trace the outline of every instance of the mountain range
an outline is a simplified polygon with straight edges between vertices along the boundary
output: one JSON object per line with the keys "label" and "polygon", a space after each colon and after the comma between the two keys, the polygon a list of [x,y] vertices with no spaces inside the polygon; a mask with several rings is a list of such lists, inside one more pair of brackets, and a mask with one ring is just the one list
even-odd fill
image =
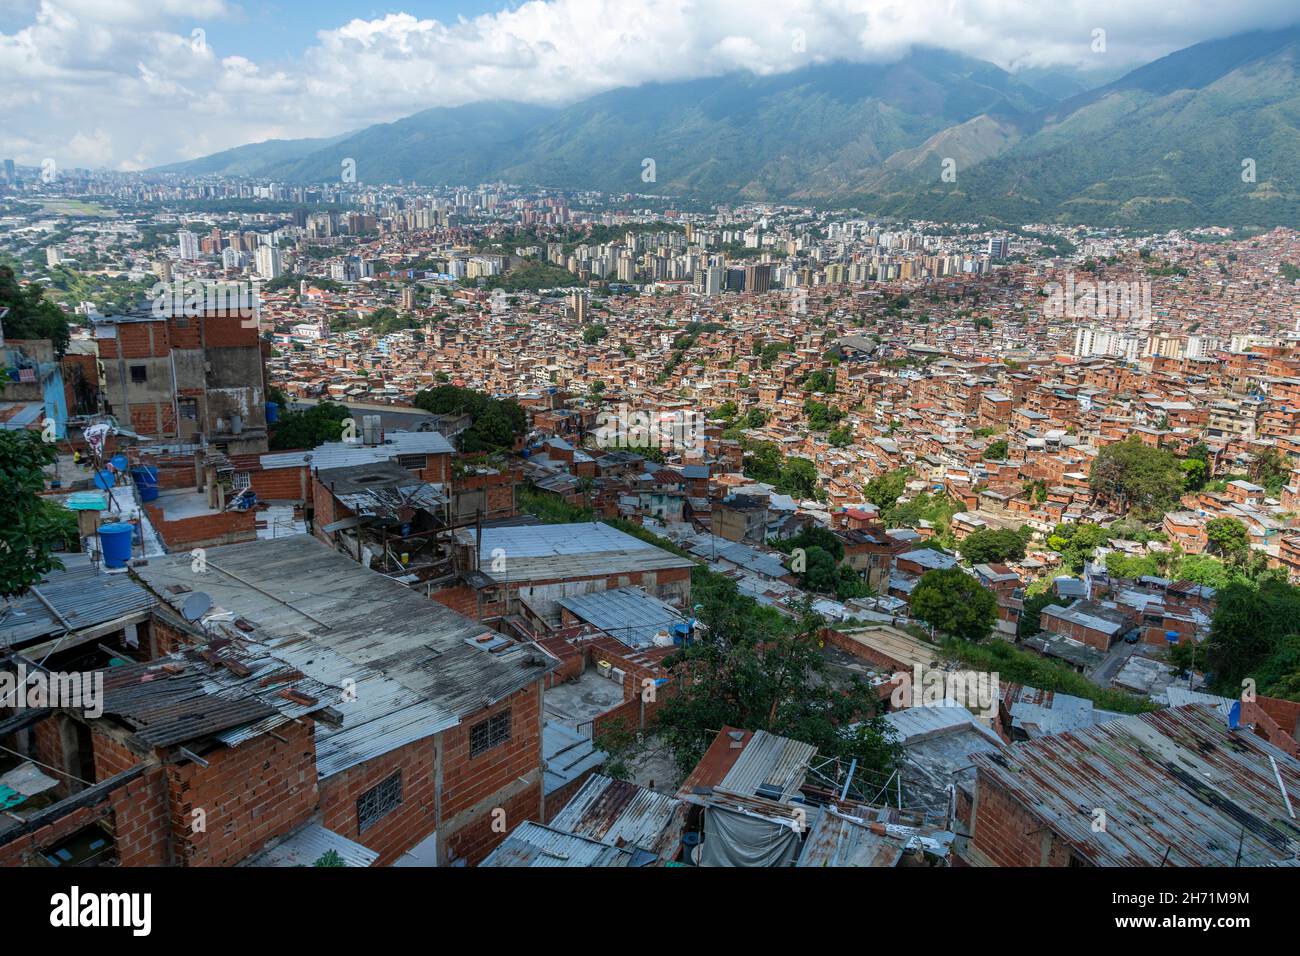
{"label": "mountain range", "polygon": [[[617,89],[559,108],[498,101],[430,110],[328,139],[268,141],[161,168],[166,172],[259,176],[297,183],[338,181],[343,159],[353,158],[359,181],[464,184],[495,180],[542,186],[678,196],[715,201],[768,200],[855,207],[874,213],[952,221],[1069,222],[1150,228],[1208,225],[1272,226],[1300,223],[1300,26],[1204,42],[1161,58],[1092,90],[1072,75],[1039,70],[1013,75],[991,64],[947,51],[920,48],[891,64],[830,63],[775,76],[735,75]],[[654,180],[642,180],[645,159],[653,159]]]}

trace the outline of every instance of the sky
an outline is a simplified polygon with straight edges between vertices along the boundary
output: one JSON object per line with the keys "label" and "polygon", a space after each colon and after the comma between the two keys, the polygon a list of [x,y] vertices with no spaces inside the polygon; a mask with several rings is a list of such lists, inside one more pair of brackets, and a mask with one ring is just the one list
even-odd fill
{"label": "sky", "polygon": [[1253,0],[1249,5],[1210,0],[1165,0],[1159,4],[1117,0],[536,0],[508,3],[495,0],[274,0],[0,0],[0,80],[5,114],[0,126],[0,156],[33,166],[52,158],[58,166],[137,170],[269,139],[330,136],[434,107],[506,99],[561,105],[617,87],[704,77],[740,70],[769,74],[837,60],[891,62],[916,45],[949,48],[1012,70],[1049,66],[1109,76],[1202,40],[1292,24],[1300,17],[1293,0]]}

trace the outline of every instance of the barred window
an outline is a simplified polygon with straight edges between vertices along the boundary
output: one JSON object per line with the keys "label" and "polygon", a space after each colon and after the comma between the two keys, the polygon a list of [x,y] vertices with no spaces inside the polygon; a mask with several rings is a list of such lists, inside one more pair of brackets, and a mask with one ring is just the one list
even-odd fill
{"label": "barred window", "polygon": [[357,801],[358,829],[362,833],[401,804],[402,800],[401,770],[394,774],[360,796]]}
{"label": "barred window", "polygon": [[471,757],[475,757],[490,749],[508,741],[511,736],[511,710],[505,710],[471,727],[470,735],[471,747]]}
{"label": "barred window", "polygon": [[426,467],[427,461],[427,456],[418,454],[405,454],[398,456],[398,462],[401,467],[408,470],[422,470]]}

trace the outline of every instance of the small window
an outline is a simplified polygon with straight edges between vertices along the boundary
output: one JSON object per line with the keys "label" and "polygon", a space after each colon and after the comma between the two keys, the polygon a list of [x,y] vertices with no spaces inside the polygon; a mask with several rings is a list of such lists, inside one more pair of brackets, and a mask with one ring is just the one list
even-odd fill
{"label": "small window", "polygon": [[197,399],[191,398],[180,398],[178,401],[178,410],[181,418],[192,421],[198,421],[198,404]]}
{"label": "small window", "polygon": [[402,803],[402,790],[401,771],[394,774],[360,796],[357,801],[358,828],[359,832],[364,832]]}
{"label": "small window", "polygon": [[398,463],[404,469],[417,471],[422,470],[426,467],[427,461],[427,456],[421,455],[408,454],[398,456]]}
{"label": "small window", "polygon": [[471,757],[475,757],[511,739],[511,712],[506,710],[491,717],[473,726],[470,731],[471,751]]}
{"label": "small window", "polygon": [[81,867],[116,866],[118,861],[115,844],[109,834],[96,823],[78,831],[42,851],[42,855],[47,863],[55,867]]}
{"label": "small window", "polygon": [[251,484],[250,473],[246,471],[239,471],[234,473],[232,481],[232,489],[237,492],[249,488]]}
{"label": "small window", "polygon": [[143,365],[134,365],[130,367],[131,382],[136,384],[145,383],[147,380],[147,368]]}

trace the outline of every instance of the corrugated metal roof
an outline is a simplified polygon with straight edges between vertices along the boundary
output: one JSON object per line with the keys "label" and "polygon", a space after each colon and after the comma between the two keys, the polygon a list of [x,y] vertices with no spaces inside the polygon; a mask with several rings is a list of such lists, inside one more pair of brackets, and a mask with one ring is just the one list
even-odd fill
{"label": "corrugated metal roof", "polygon": [[[85,555],[67,555],[63,557],[66,569],[49,572],[36,588],[71,626],[73,633],[121,618],[146,613],[156,602],[152,595],[125,572],[108,572],[94,567]],[[61,635],[65,628],[34,592],[30,591],[13,602],[8,613],[0,621],[0,648],[19,648],[43,638]]]}
{"label": "corrugated metal roof", "polygon": [[304,827],[275,845],[242,862],[240,866],[267,867],[310,867],[325,854],[330,851],[336,852],[347,867],[370,867],[380,857],[379,853],[334,832],[317,823],[313,823]]}
{"label": "corrugated metal roof", "polygon": [[958,565],[958,560],[951,555],[928,548],[920,548],[897,555],[896,561],[909,561],[927,569],[945,569],[954,567]]}
{"label": "corrugated metal roof", "polygon": [[543,723],[543,734],[544,792],[549,794],[570,783],[586,772],[600,766],[608,757],[607,753],[596,748],[591,739],[572,728],[558,722],[548,720]]}
{"label": "corrugated metal roof", "polygon": [[755,732],[736,761],[716,789],[743,796],[758,796],[760,788],[773,790],[771,798],[782,802],[798,792],[804,781],[809,764],[816,752],[816,746],[759,730]]}
{"label": "corrugated metal roof", "polygon": [[779,556],[764,552],[744,544],[708,534],[698,534],[684,542],[685,547],[692,553],[709,560],[723,561],[769,578],[780,578],[791,573],[782,562]]}
{"label": "corrugated metal roof", "polygon": [[646,593],[643,589],[630,586],[559,599],[558,603],[584,621],[608,633],[622,643],[634,648],[644,648],[652,645],[655,636],[661,632],[671,633],[673,625],[687,622],[685,616],[668,604]]}
{"label": "corrugated metal roof", "polygon": [[[265,655],[251,655],[229,644],[220,649],[188,650],[155,660],[103,669],[103,712],[123,720],[146,745],[163,747],[216,736],[233,746],[262,731],[249,731],[251,724],[266,730],[329,705],[329,688],[285,667],[282,662]],[[281,696],[281,691],[291,688],[312,702],[302,703]]]}
{"label": "corrugated metal roof", "polygon": [[665,839],[665,833],[675,821],[679,824],[683,805],[679,800],[633,784],[594,773],[573,798],[549,823],[553,828],[593,839],[612,846],[633,846],[657,853],[676,843],[680,833],[680,826]]}
{"label": "corrugated metal roof", "polygon": [[[1246,730],[1232,731],[1212,706],[1191,705],[1130,717],[1017,745],[1003,752],[974,755],[982,787],[991,783],[1005,790],[1070,843],[1079,855],[1097,866],[1234,866],[1261,865],[1300,854],[1300,823],[1289,816],[1269,758],[1273,757],[1289,794],[1300,794],[1300,762]],[[1095,810],[1105,810],[1106,826],[1099,830],[1093,827]]]}
{"label": "corrugated metal roof", "polygon": [[297,467],[307,464],[306,457],[310,455],[310,465],[314,469],[343,467],[390,460],[398,455],[435,454],[452,454],[454,449],[450,442],[438,432],[418,432],[392,431],[385,433],[385,443],[375,446],[346,442],[327,443],[309,451],[271,453],[260,456],[262,467],[266,469]]}
{"label": "corrugated metal roof", "polygon": [[1092,701],[1062,693],[1042,690],[1023,685],[1010,685],[1004,694],[1003,701],[1012,716],[1012,725],[1032,736],[1065,732],[1122,716],[1096,708]]}
{"label": "corrugated metal roof", "polygon": [[435,511],[449,502],[442,485],[421,482],[417,479],[398,485],[335,493],[336,498],[346,507],[359,515],[389,517],[401,520],[409,520],[414,510]]}
{"label": "corrugated metal roof", "polygon": [[529,821],[521,824],[481,863],[480,867],[626,867],[631,863],[631,852]]}
{"label": "corrugated metal roof", "polygon": [[825,809],[810,828],[795,867],[895,867],[905,852],[906,841],[891,837],[887,834],[874,832],[869,824],[853,821]]}
{"label": "corrugated metal roof", "polygon": [[424,481],[394,461],[388,461],[338,468],[322,469],[317,472],[317,477],[346,507],[360,515],[380,516],[400,520],[411,520],[415,509],[434,511],[449,501],[442,485]]}
{"label": "corrugated metal roof", "polygon": [[943,734],[970,731],[987,738],[1000,747],[1002,742],[995,732],[979,722],[966,707],[953,703],[936,706],[915,706],[886,713],[883,719],[899,736],[899,743],[904,744]]}
{"label": "corrugated metal roof", "polygon": [[[694,562],[602,523],[583,523],[486,527],[481,530],[479,571],[498,582],[519,582],[694,567]],[[476,535],[475,529],[463,529],[456,534],[460,543],[473,547]],[[504,570],[493,571],[494,558],[504,557]]]}
{"label": "corrugated metal roof", "polygon": [[437,733],[541,678],[552,661],[526,644],[490,653],[471,644],[489,630],[477,623],[379,573],[364,568],[310,536],[300,535],[206,549],[207,572],[195,575],[188,555],[164,556],[137,570],[143,581],[178,608],[192,589],[204,591],[213,599],[213,609],[203,620],[208,630],[283,661],[329,688],[330,704],[344,715],[342,728],[317,727],[318,768],[322,778],[408,743]]}

